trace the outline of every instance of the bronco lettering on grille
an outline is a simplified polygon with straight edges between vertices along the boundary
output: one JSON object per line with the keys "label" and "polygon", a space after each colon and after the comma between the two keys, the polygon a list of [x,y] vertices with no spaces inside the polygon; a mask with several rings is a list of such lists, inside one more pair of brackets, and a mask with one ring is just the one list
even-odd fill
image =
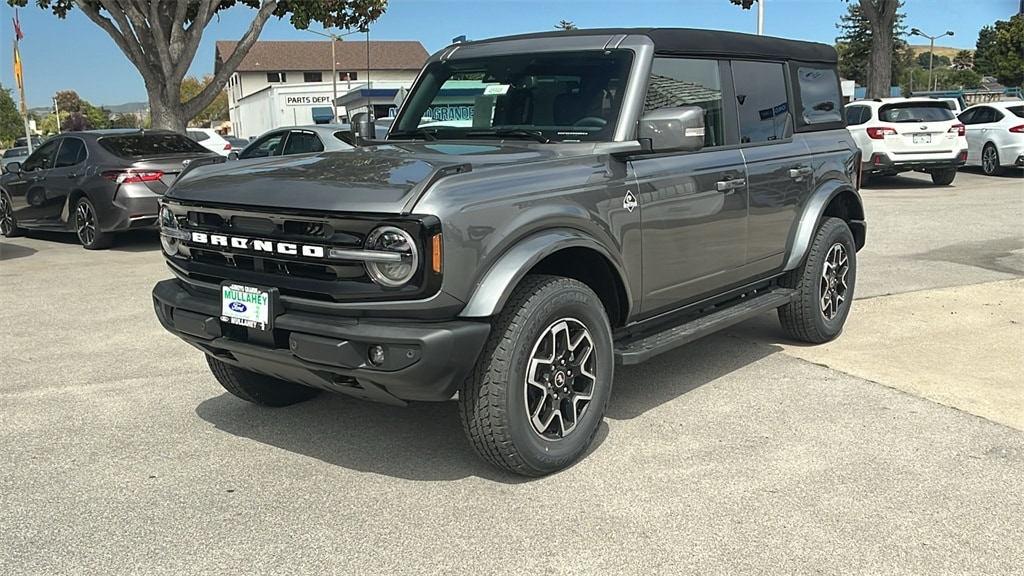
{"label": "bronco lettering on grille", "polygon": [[323,246],[300,244],[222,235],[197,232],[191,232],[191,242],[201,244],[247,250],[266,253],[315,258],[326,258],[326,251]]}

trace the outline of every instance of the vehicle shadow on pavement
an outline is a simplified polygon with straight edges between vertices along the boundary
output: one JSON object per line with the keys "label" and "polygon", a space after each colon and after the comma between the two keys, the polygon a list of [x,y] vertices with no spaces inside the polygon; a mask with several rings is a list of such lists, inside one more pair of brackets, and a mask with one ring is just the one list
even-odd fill
{"label": "vehicle shadow on pavement", "polygon": [[[614,387],[606,413],[607,417],[618,420],[632,419],[641,416],[650,410],[676,399],[737,370],[742,369],[781,350],[777,345],[752,343],[748,339],[722,332],[701,339],[652,359],[644,364],[633,366],[617,366]],[[742,329],[736,333],[746,335]]]}
{"label": "vehicle shadow on pavement", "polygon": [[[474,476],[505,484],[521,484],[532,479],[509,474],[495,468],[478,457],[466,438],[459,419],[456,401],[415,403],[405,408],[369,402],[337,394],[324,393],[311,401],[280,409],[265,408],[243,402],[226,393],[202,402],[196,407],[196,414],[222,431],[352,470],[418,481],[441,481],[461,479]],[[599,446],[607,436],[608,426],[604,422],[587,453]]]}
{"label": "vehicle shadow on pavement", "polygon": [[0,242],[0,261],[11,260],[28,256],[35,254],[37,250],[33,248],[8,243]]}
{"label": "vehicle shadow on pavement", "polygon": [[117,234],[111,247],[110,250],[122,252],[147,252],[160,250],[160,241],[159,232],[155,230],[133,230]]}

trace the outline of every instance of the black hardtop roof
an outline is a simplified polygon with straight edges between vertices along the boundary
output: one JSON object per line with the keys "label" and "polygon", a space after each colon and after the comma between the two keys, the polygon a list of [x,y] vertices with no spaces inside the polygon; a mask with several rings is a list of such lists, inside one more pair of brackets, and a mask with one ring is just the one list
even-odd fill
{"label": "black hardtop roof", "polygon": [[606,36],[610,38],[617,35],[640,35],[649,37],[654,44],[656,53],[701,56],[721,56],[760,59],[793,60],[837,64],[837,54],[832,46],[820,43],[716,30],[679,28],[601,28],[594,29],[560,30],[492,38],[468,42],[481,44],[511,40],[539,40],[563,38],[569,36]]}

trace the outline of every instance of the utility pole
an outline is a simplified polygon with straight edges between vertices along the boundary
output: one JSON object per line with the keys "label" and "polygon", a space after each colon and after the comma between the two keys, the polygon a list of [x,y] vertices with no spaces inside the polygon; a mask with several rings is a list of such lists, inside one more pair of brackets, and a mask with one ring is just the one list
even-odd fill
{"label": "utility pole", "polygon": [[56,119],[57,123],[57,133],[60,134],[61,132],[61,127],[60,123],[59,110],[56,97],[55,95],[52,99],[53,99],[55,114]]}
{"label": "utility pole", "polygon": [[763,35],[764,6],[765,0],[757,0],[757,35]]}

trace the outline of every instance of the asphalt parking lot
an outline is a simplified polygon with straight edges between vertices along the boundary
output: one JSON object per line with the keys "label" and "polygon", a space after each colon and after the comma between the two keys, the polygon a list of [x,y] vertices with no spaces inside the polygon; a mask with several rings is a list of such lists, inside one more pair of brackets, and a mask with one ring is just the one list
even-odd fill
{"label": "asphalt parking lot", "polygon": [[66,237],[43,234],[0,242],[0,574],[820,574],[1021,574],[1024,554],[1024,176],[989,177],[965,170],[951,187],[933,187],[924,174],[877,180],[863,192],[868,216],[868,246],[860,253],[857,298],[845,334],[827,346],[799,347],[785,341],[772,313],[637,367],[619,368],[606,420],[587,459],[561,473],[533,481],[505,475],[479,461],[462,434],[453,402],[397,408],[329,395],[285,409],[263,409],[241,402],[218,388],[199,353],[162,330],[152,313],[149,290],[167,276],[155,233],[133,233],[108,252],[86,252]]}

